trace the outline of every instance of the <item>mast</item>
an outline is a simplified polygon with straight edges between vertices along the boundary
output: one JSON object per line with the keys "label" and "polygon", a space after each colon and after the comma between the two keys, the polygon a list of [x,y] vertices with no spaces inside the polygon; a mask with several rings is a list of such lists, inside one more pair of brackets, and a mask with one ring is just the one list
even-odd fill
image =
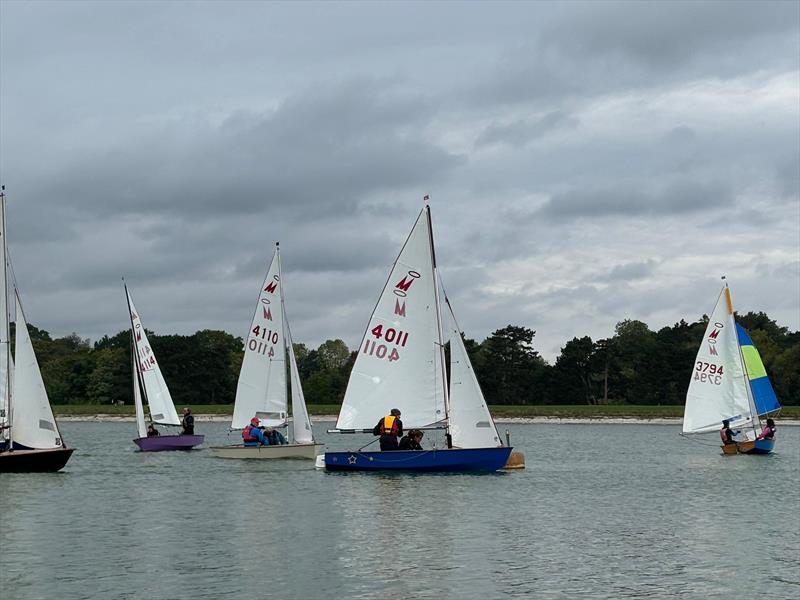
{"label": "mast", "polygon": [[427,217],[429,240],[429,244],[433,269],[432,270],[437,325],[439,353],[440,359],[440,364],[442,371],[442,383],[445,415],[447,444],[449,448],[450,444],[449,400],[447,376],[444,347],[441,310],[438,282],[438,271],[436,261],[433,237],[429,200],[429,195],[425,195],[424,200]]}
{"label": "mast", "polygon": [[758,428],[762,425],[758,414],[758,410],[755,404],[750,383],[750,377],[747,368],[746,362],[743,355],[737,329],[730,290],[726,280],[725,285],[725,294],[728,310],[731,315],[739,360],[741,364],[744,375],[746,392],[751,413],[750,423],[754,433],[758,436]]}
{"label": "mast", "polygon": [[[281,306],[281,314],[282,320],[281,324],[284,341],[284,372],[288,364],[289,358],[287,351],[292,351],[288,346],[289,342],[287,334],[287,321],[285,313],[285,307],[281,264],[279,250],[279,241],[275,242],[275,257],[277,261],[278,280]],[[287,439],[289,438],[289,412],[291,403],[289,399],[288,378],[284,377],[284,386],[283,394],[286,401],[286,420],[285,420]]]}
{"label": "mast", "polygon": [[0,344],[5,345],[5,365],[6,375],[3,392],[5,404],[7,435],[3,435],[7,440],[7,446],[9,450],[13,447],[12,430],[11,365],[10,328],[9,323],[10,319],[8,301],[8,276],[7,267],[8,261],[7,254],[6,233],[5,186],[0,187],[0,233],[2,248],[2,283],[0,291],[3,295],[3,314],[0,320]]}

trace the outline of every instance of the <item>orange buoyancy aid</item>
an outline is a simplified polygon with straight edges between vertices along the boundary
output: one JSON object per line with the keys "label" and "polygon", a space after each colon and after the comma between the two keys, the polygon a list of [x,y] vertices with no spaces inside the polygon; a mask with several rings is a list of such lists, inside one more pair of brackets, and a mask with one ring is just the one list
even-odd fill
{"label": "orange buoyancy aid", "polygon": [[397,419],[394,415],[390,415],[383,418],[383,423],[380,429],[382,435],[392,435],[397,436],[399,433],[399,427],[397,423]]}
{"label": "orange buoyancy aid", "polygon": [[252,432],[253,426],[249,425],[243,429],[242,434],[243,441],[247,442],[258,441],[258,438],[252,436]]}

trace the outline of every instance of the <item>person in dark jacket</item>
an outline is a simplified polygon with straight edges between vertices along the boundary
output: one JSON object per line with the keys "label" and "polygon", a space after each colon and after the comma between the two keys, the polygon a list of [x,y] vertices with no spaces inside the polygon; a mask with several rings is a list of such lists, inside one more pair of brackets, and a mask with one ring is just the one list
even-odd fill
{"label": "person in dark jacket", "polygon": [[183,435],[194,435],[194,418],[191,413],[191,408],[190,410],[188,407],[183,409],[183,417],[181,423],[183,429],[181,433]]}
{"label": "person in dark jacket", "polygon": [[735,432],[730,429],[730,425],[728,420],[723,420],[722,424],[722,428],[720,430],[720,436],[722,443],[726,445],[735,443],[733,436],[739,433],[738,431]]}
{"label": "person in dark jacket", "polygon": [[269,441],[269,445],[283,445],[288,444],[287,440],[282,433],[275,429],[268,427],[264,431],[264,435]]}
{"label": "person in dark jacket", "polygon": [[408,434],[402,438],[399,443],[399,450],[423,450],[421,443],[423,436],[423,432],[420,430],[413,429],[408,432]]}
{"label": "person in dark jacket", "polygon": [[155,425],[151,423],[148,427],[147,432],[147,437],[155,437],[160,435],[160,432],[153,426]]}
{"label": "person in dark jacket", "polygon": [[403,425],[400,419],[401,412],[398,408],[392,408],[389,415],[380,419],[378,423],[373,430],[373,435],[380,436],[380,449],[384,451],[398,450],[398,438],[403,435]]}

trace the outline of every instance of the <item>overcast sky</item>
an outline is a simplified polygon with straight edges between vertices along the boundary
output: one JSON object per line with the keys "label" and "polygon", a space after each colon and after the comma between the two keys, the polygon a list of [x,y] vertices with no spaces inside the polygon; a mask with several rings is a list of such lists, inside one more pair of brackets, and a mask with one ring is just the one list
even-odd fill
{"label": "overcast sky", "polygon": [[57,337],[74,332],[93,339],[125,329],[128,321],[120,277],[125,275],[145,325],[161,335],[213,328],[244,336],[275,241],[281,241],[287,309],[295,339],[313,346],[336,336],[355,348],[400,246],[429,193],[441,273],[463,330],[477,340],[510,323],[536,329],[536,348],[551,361],[572,336],[609,337],[620,319],[640,319],[655,329],[711,312],[725,273],[738,311],[764,311],[793,330],[800,329],[800,2],[479,3],[25,2],[2,0],[0,4],[0,179],[7,186],[9,244],[28,319]]}

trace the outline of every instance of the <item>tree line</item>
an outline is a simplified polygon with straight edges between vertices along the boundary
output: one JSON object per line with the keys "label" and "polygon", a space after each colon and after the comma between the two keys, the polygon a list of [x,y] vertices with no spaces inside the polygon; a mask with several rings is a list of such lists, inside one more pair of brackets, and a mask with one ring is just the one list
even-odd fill
{"label": "tree line", "polygon": [[[487,401],[491,404],[612,404],[683,404],[700,342],[707,323],[706,317],[690,324],[683,320],[654,332],[639,320],[623,320],[616,325],[613,337],[593,341],[588,335],[567,341],[552,365],[543,359],[535,347],[535,330],[513,324],[495,331],[481,342],[464,337],[464,342]],[[44,330],[28,326],[50,400],[55,404],[132,404],[130,332],[126,331],[91,342],[75,334],[54,339]],[[223,331],[203,330],[188,336],[147,334],[176,404],[232,404],[243,354],[243,340]],[[759,352],[782,405],[800,405],[800,332],[791,332],[761,312],[750,312],[736,318],[748,330]],[[295,343],[295,351],[306,400],[310,404],[340,404],[356,357],[341,339],[329,340],[314,349]]]}

